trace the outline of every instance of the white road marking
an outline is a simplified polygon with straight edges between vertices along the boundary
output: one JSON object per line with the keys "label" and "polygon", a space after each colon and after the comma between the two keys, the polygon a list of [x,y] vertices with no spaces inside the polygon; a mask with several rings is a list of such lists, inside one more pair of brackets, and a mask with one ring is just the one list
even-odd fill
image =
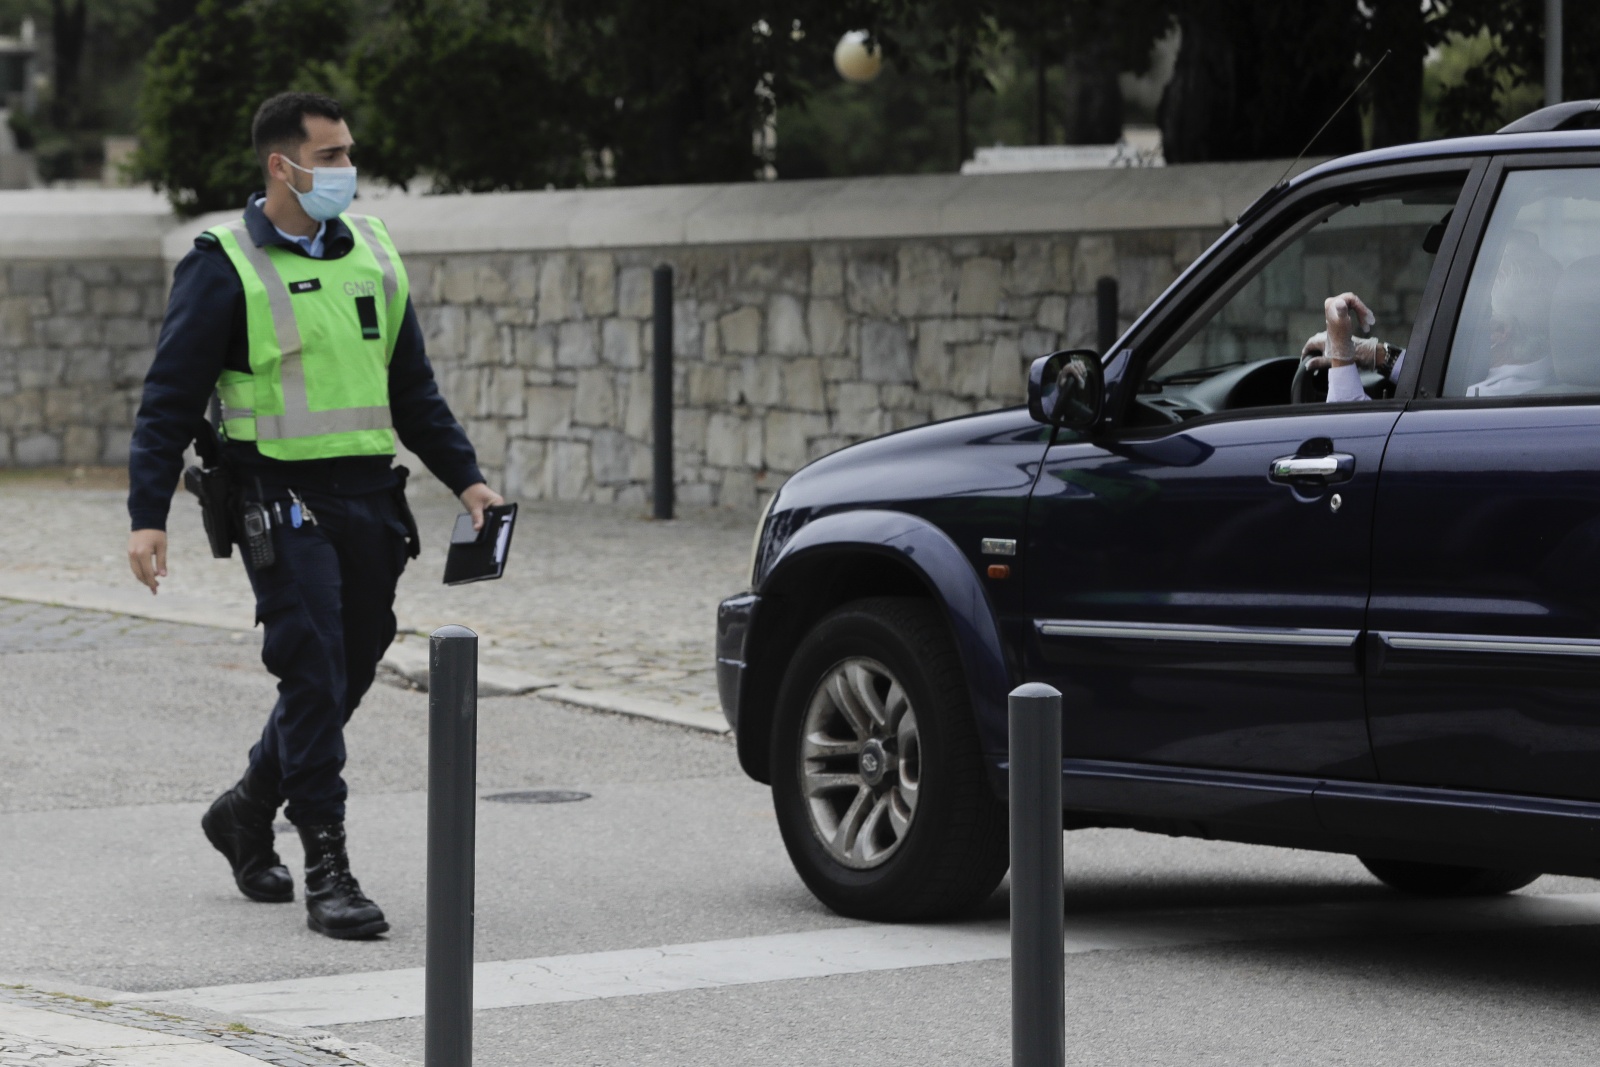
{"label": "white road marking", "polygon": [[[817,931],[477,964],[474,969],[474,1005],[477,1010],[524,1006],[1003,959],[1009,958],[1009,928],[1002,922],[959,925],[863,925]],[[1600,924],[1600,893],[1438,901],[1412,900],[1067,916],[1064,949],[1068,954],[1268,939],[1385,935]],[[117,1000],[190,1005],[230,1015],[311,1027],[422,1016],[424,1008],[424,970],[410,969],[130,994]]]}

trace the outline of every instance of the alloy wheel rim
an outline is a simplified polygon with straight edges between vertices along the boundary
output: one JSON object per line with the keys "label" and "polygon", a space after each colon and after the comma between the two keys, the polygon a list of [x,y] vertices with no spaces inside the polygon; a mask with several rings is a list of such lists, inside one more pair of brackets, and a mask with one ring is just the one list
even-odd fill
{"label": "alloy wheel rim", "polygon": [[888,861],[902,845],[914,820],[920,788],[921,756],[917,717],[903,686],[883,664],[865,657],[852,657],[828,669],[815,688],[804,718],[798,773],[813,833],[835,861],[854,870],[873,869]]}

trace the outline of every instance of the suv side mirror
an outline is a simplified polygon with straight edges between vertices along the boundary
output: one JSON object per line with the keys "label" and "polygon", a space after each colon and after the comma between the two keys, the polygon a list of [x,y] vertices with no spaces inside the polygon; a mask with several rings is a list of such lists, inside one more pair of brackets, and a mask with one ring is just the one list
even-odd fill
{"label": "suv side mirror", "polygon": [[1028,403],[1030,414],[1035,420],[1047,425],[1081,431],[1091,429],[1100,419],[1104,397],[1104,376],[1099,354],[1088,348],[1059,351],[1034,360],[1030,367],[1028,383]]}

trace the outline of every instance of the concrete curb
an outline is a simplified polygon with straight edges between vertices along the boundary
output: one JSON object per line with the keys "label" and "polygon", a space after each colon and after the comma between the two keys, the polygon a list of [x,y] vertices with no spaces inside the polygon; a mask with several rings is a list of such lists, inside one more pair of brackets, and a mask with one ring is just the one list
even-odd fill
{"label": "concrete curb", "polygon": [[[0,993],[15,992],[27,999],[20,1002],[0,998],[0,1005],[10,1003],[61,1015],[93,1020],[98,1026],[144,1033],[186,1024],[193,1030],[238,1030],[241,1036],[258,1035],[301,1047],[298,1056],[293,1049],[272,1049],[263,1063],[311,1063],[304,1053],[305,1047],[359,1067],[421,1067],[414,1061],[401,1057],[368,1042],[346,1042],[322,1030],[253,1019],[247,1022],[193,1005],[147,1001],[138,994],[53,980],[30,980],[0,976]],[[150,1014],[152,1026],[148,1029],[128,1020],[130,1011]],[[241,1055],[257,1060],[246,1050],[234,1050]],[[236,1060],[222,1052],[217,1059]],[[211,1046],[220,1050],[228,1046],[213,1042]],[[195,1057],[182,1057],[181,1062],[193,1062]]]}
{"label": "concrete curb", "polygon": [[[646,719],[720,735],[731,732],[721,713],[652,700],[613,690],[592,690],[563,685],[559,681],[513,668],[480,662],[478,696],[491,697],[533,694],[547,700],[592,710]],[[90,610],[247,633],[254,627],[241,626],[235,614],[196,600],[167,594],[157,598],[132,590],[126,596],[94,587],[75,587],[69,584],[0,574],[0,598]],[[406,634],[392,644],[379,665],[419,690],[427,689],[428,661],[426,635]]]}
{"label": "concrete curb", "polygon": [[[429,653],[426,636],[405,635],[390,646],[379,665],[401,676],[417,689],[426,691],[428,687]],[[478,668],[478,696],[483,697],[518,695],[557,686],[558,682],[530,673],[480,661]]]}
{"label": "concrete curb", "polygon": [[731,731],[725,719],[718,713],[650,700],[615,691],[582,689],[568,686],[557,686],[541,690],[536,694],[540,699],[623,715],[644,718],[717,734],[727,734]]}

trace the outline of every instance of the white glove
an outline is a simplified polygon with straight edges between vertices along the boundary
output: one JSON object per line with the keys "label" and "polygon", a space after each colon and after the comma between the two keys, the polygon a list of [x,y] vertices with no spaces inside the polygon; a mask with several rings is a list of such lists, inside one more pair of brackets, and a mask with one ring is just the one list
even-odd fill
{"label": "white glove", "polygon": [[1348,292],[1326,299],[1324,306],[1326,329],[1309,338],[1302,350],[1303,366],[1308,369],[1354,364],[1365,369],[1376,369],[1385,353],[1384,347],[1376,338],[1355,336],[1371,330],[1375,323],[1375,315],[1355,293]]}

